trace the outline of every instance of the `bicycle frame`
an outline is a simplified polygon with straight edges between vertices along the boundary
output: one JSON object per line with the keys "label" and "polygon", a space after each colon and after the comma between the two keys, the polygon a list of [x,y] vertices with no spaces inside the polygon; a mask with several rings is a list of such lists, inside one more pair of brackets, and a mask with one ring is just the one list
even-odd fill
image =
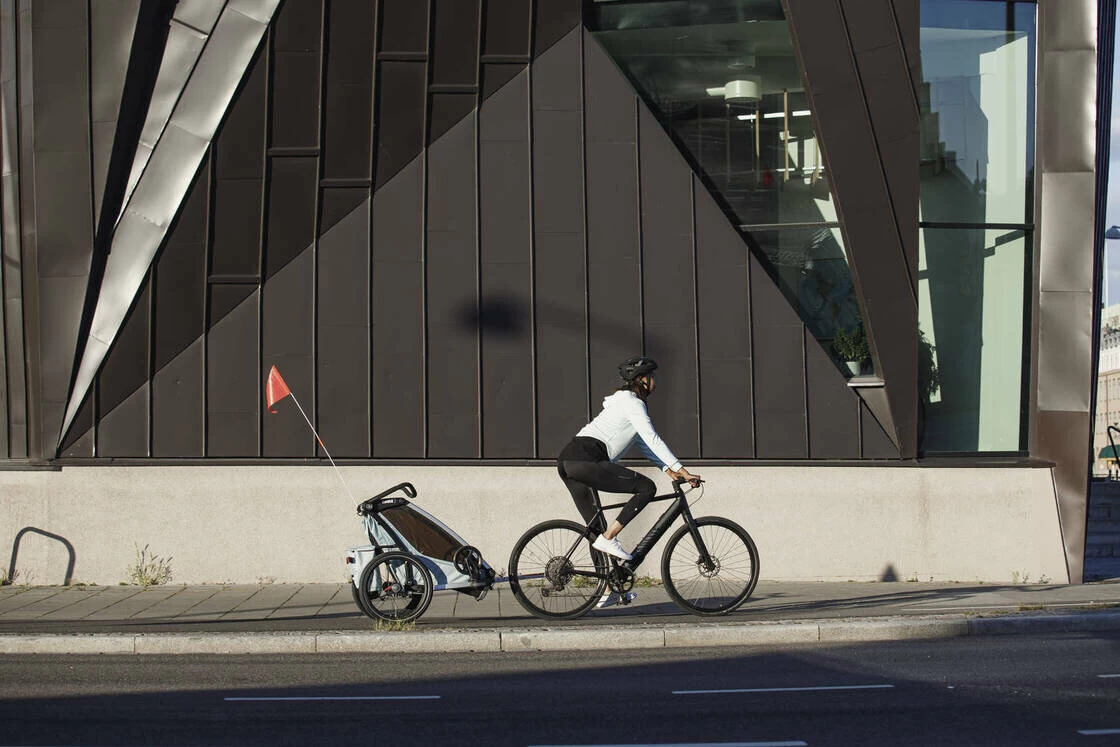
{"label": "bicycle frame", "polygon": [[[636,570],[678,517],[683,517],[695,544],[700,553],[700,559],[705,568],[713,568],[713,562],[700,534],[687,502],[686,494],[682,490],[683,482],[673,481],[674,492],[652,498],[650,503],[672,500],[672,503],[631,551],[632,559],[628,561],[620,561],[609,555],[613,565],[623,567],[631,571]],[[599,508],[595,518],[603,517],[604,511],[623,507],[626,502],[604,506],[599,503],[598,491],[594,491]],[[594,532],[589,525],[582,536],[569,550],[567,556],[571,555],[582,541],[590,539]],[[580,574],[596,576],[600,574]]]}

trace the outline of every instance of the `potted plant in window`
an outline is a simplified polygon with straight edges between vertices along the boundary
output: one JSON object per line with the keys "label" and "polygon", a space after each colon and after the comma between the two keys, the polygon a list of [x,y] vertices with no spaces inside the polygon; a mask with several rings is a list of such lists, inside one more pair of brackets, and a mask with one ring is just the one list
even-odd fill
{"label": "potted plant in window", "polygon": [[831,344],[839,357],[845,361],[852,376],[858,376],[861,372],[864,362],[869,359],[869,350],[864,328],[860,325],[849,331],[838,328]]}

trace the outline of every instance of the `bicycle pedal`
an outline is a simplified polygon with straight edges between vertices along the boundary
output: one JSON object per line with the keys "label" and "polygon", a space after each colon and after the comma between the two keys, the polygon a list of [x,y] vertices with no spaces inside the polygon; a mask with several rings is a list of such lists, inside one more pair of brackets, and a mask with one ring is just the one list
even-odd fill
{"label": "bicycle pedal", "polygon": [[638,596],[637,592],[630,591],[621,595],[620,600],[620,605],[629,605]]}

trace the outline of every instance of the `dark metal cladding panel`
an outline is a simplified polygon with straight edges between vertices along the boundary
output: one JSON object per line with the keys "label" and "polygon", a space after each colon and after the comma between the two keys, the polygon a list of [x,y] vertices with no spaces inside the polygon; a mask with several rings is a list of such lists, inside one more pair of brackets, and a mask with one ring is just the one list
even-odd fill
{"label": "dark metal cladding panel", "polygon": [[477,230],[476,224],[475,121],[470,117],[457,125],[429,149],[427,252],[428,353],[428,455],[432,457],[479,457],[478,337],[479,333]]}
{"label": "dark metal cladding panel", "polygon": [[[262,293],[262,364],[259,374],[263,382],[272,365],[276,365],[312,424],[316,422],[313,394],[313,302],[314,252],[309,248],[265,282]],[[284,402],[285,417],[265,417],[263,432],[263,455],[267,457],[312,457],[316,449],[314,438],[303,419],[289,402]]]}
{"label": "dark metal cladding panel", "polygon": [[327,178],[369,178],[371,166],[371,145],[372,87],[374,63],[373,37],[375,2],[353,1],[330,4],[329,8],[323,136],[323,175]]}
{"label": "dark metal cladding panel", "polygon": [[643,303],[646,353],[659,362],[658,396],[652,399],[649,406],[660,433],[680,458],[699,456],[698,399],[692,205],[692,174],[667,135],[643,105],[639,117]]}
{"label": "dark metal cladding panel", "polygon": [[[333,456],[362,457],[369,455],[369,226],[368,203],[364,203],[320,237],[318,253],[318,313],[317,374],[319,431]],[[325,211],[328,203],[349,195],[334,195],[337,190],[325,189],[322,197]]]}
{"label": "dark metal cladding panel", "polygon": [[426,54],[428,45],[428,12],[429,0],[380,0],[381,13],[380,32],[381,39],[380,52],[413,53]]}
{"label": "dark metal cladding panel", "polygon": [[537,0],[536,7],[533,53],[537,58],[573,29],[580,27],[582,20],[582,0]]}
{"label": "dark metal cladding panel", "polygon": [[262,179],[264,174],[264,142],[267,122],[266,111],[267,86],[265,54],[258,52],[252,63],[247,79],[231,105],[229,113],[222,125],[213,147],[217,179]]}
{"label": "dark metal cladding panel", "polygon": [[422,151],[425,140],[425,110],[427,95],[425,63],[386,61],[379,64],[380,72],[377,90],[378,101],[375,187],[379,188],[416,157]]}
{"label": "dark metal cladding panel", "polygon": [[590,378],[592,415],[598,410],[600,397],[606,395],[618,382],[617,365],[626,358],[642,353],[643,335],[641,315],[641,279],[640,266],[635,262],[593,262],[589,264],[588,292],[589,296]]}
{"label": "dark metal cladding panel", "polygon": [[506,56],[521,55],[526,56],[530,54],[532,3],[525,0],[485,0],[485,16],[482,51],[484,55],[502,55]]}
{"label": "dark metal cladding panel", "polygon": [[697,269],[697,313],[700,370],[701,446],[705,458],[749,458],[753,456],[751,377],[751,350],[749,304],[748,247],[698,179],[694,179]]}
{"label": "dark metal cladding panel", "polygon": [[627,80],[590,33],[583,31],[584,68],[584,96],[586,104],[586,137],[589,143],[613,142],[634,143],[636,136],[636,95]]}
{"label": "dark metal cladding panel", "polygon": [[258,275],[260,271],[261,206],[263,198],[262,181],[258,179],[217,179],[214,187],[213,224],[213,236],[210,271],[212,275]]}
{"label": "dark metal cladding panel", "polygon": [[920,42],[920,3],[915,0],[891,0],[897,29],[905,52],[911,83],[916,101],[920,100],[922,80],[921,69]]}
{"label": "dark metal cladding panel", "polygon": [[430,83],[437,85],[475,85],[477,81],[479,58],[479,25],[482,0],[432,0],[433,22],[433,41],[430,56]]}
{"label": "dark metal cladding panel", "polygon": [[294,158],[273,158],[272,162],[268,206],[268,231],[265,252],[265,277],[270,278],[279,272],[293,259],[309,247],[313,242],[317,196],[317,166],[315,158],[298,157]]}
{"label": "dark metal cladding panel", "polygon": [[431,107],[429,113],[429,125],[427,139],[429,145],[437,140],[472,112],[476,108],[477,97],[475,93],[441,93],[433,94],[431,98]]}
{"label": "dark metal cladding panel", "polygon": [[117,407],[134,392],[148,382],[149,374],[149,312],[151,296],[150,283],[145,283],[114,342],[98,376],[99,389],[97,415],[99,419]]}
{"label": "dark metal cladding panel", "polygon": [[865,405],[860,402],[860,409],[862,440],[862,457],[866,459],[899,459],[899,452],[883,429]]}
{"label": "dark metal cladding panel", "polygon": [[859,422],[860,399],[847,385],[847,381],[811,333],[805,330],[806,370],[808,385],[809,457],[815,459],[858,459],[860,455]]}
{"label": "dark metal cladding panel", "polygon": [[[482,345],[482,412],[484,457],[531,458],[533,450],[533,387],[531,266],[527,259],[521,262],[483,262],[481,269],[481,300],[479,317]],[[527,230],[522,248],[528,250]]]}
{"label": "dark metal cladding panel", "polygon": [[527,65],[520,63],[484,63],[482,69],[482,97],[483,101],[488,99],[506,84],[527,69]]}
{"label": "dark metal cladding panel", "polygon": [[[212,316],[218,316],[218,308],[229,308],[214,325],[207,336],[207,457],[258,457],[260,412],[263,401],[263,377],[258,377],[259,367],[258,331],[259,315],[259,293],[256,286],[214,285],[211,294]],[[283,417],[301,419],[290,403]]]}
{"label": "dark metal cladding panel", "polygon": [[480,141],[485,142],[514,142],[527,143],[529,139],[529,74],[526,68],[522,68],[519,74],[510,79],[502,88],[482,103],[479,110]]}
{"label": "dark metal cladding panel", "polygon": [[148,440],[149,410],[148,385],[146,381],[141,387],[131,394],[116,408],[100,417],[97,429],[97,456],[102,458],[115,457],[124,457],[142,458],[148,456]]}
{"label": "dark metal cladding panel", "polygon": [[546,52],[534,61],[532,68],[534,98],[533,105],[536,110],[555,110],[580,111],[583,107],[581,78],[578,72],[581,58],[581,40],[583,32],[582,27],[577,27],[567,34]]}
{"label": "dark metal cladding panel", "polygon": [[272,70],[272,102],[271,147],[318,147],[320,56],[322,17],[322,0],[292,0],[281,5],[274,24]]}
{"label": "dark metal cladding panel", "polygon": [[585,250],[582,232],[567,233],[537,233],[535,243],[536,358],[538,454],[541,458],[552,458],[586,421],[589,398],[587,376],[588,372]]}
{"label": "dark metal cladding panel", "polygon": [[881,48],[888,45],[897,46],[898,42],[897,33],[891,13],[890,0],[839,0],[848,26],[852,48],[857,54],[867,50]]}
{"label": "dark metal cladding panel", "polygon": [[[538,233],[559,233],[582,232],[584,219],[584,170],[580,112],[546,110],[534,113],[534,214],[535,228]],[[633,178],[629,183],[633,199]],[[605,221],[608,217],[600,213],[601,219]]]}
{"label": "dark metal cladding panel", "polygon": [[194,237],[200,226],[205,231],[205,213],[195,207],[205,207],[205,193],[200,189],[195,189],[155,266],[155,349],[154,364],[157,370],[173,359],[204,333],[206,321],[205,298],[206,246],[201,236],[190,242],[181,239]]}
{"label": "dark metal cladding panel", "polygon": [[318,229],[319,237],[330,231],[337,223],[350,216],[355,210],[367,210],[368,206],[363,205],[369,201],[369,190],[365,187],[335,187],[323,189]]}
{"label": "dark metal cladding panel", "polygon": [[890,189],[904,252],[904,256],[912,287],[918,287],[917,275],[919,263],[919,184],[918,161],[914,155],[919,152],[920,135],[916,132],[910,136],[880,145],[884,170]]}
{"label": "dark metal cladding panel", "polygon": [[806,436],[805,373],[803,325],[772,280],[752,255],[750,262],[752,321],[753,368],[756,422],[756,457],[761,458],[808,458],[808,446]]}
{"label": "dark metal cladding panel", "polygon": [[372,409],[373,455],[381,458],[424,457],[425,390],[424,271],[423,187],[424,159],[417,158],[374,194],[372,201],[372,339]]}
{"label": "dark metal cladding panel", "polygon": [[199,339],[161,369],[155,372],[152,381],[152,456],[158,458],[203,457],[203,340]]}
{"label": "dark metal cladding panel", "polygon": [[59,449],[59,455],[68,458],[90,458],[94,455],[93,396],[91,390],[77,412],[69,430]]}

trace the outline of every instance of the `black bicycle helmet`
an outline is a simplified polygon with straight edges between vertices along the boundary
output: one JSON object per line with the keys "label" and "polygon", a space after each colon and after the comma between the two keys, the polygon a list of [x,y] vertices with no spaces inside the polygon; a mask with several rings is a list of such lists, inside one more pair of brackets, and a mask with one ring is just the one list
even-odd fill
{"label": "black bicycle helmet", "polygon": [[622,380],[629,383],[641,376],[654,372],[658,367],[656,361],[648,357],[642,356],[636,356],[628,359],[619,365],[619,373]]}

